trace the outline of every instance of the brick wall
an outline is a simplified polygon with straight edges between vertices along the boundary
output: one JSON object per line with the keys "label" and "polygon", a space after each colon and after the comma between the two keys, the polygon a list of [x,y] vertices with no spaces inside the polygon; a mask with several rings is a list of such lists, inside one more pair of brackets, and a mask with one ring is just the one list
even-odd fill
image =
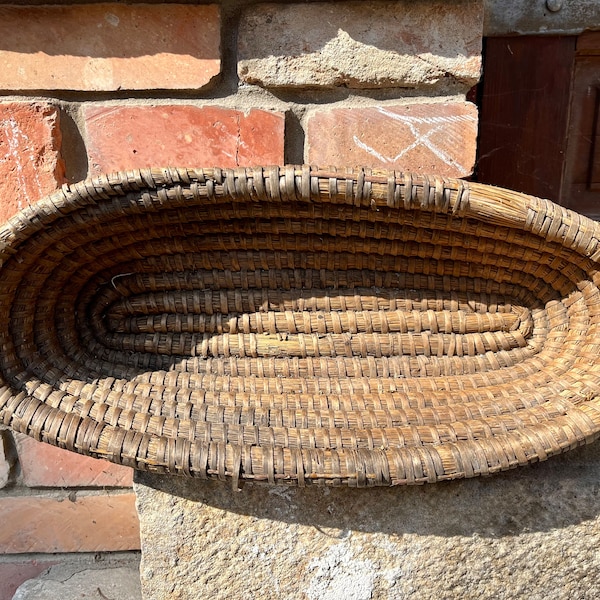
{"label": "brick wall", "polygon": [[[242,0],[230,0],[219,3],[145,4],[3,5],[0,13],[0,221],[64,183],[105,171],[150,166],[239,166],[290,162],[326,165],[381,167],[468,177],[474,166],[477,129],[477,109],[466,97],[480,76],[483,9],[479,0],[378,2],[258,3]],[[134,551],[140,544],[129,469],[68,453],[0,429],[0,600],[11,597],[16,585],[72,552]]]}

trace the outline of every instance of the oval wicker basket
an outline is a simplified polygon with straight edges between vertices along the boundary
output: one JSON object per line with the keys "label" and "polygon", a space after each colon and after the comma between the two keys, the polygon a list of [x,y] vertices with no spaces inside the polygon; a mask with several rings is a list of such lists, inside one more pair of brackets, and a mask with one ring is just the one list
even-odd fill
{"label": "oval wicker basket", "polygon": [[419,483],[489,474],[540,460],[596,439],[600,430],[599,290],[600,228],[595,222],[544,200],[462,181],[394,172],[289,166],[246,169],[151,169],[106,175],[65,188],[15,216],[0,230],[0,422],[50,444],[141,469],[206,478],[279,482],[361,486]]}

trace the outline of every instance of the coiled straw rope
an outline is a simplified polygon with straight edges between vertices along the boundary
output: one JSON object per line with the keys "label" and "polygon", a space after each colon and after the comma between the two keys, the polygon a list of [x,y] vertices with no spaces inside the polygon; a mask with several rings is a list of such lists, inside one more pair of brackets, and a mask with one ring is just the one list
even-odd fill
{"label": "coiled straw rope", "polygon": [[10,219],[0,231],[0,422],[47,443],[141,469],[206,478],[259,481],[361,486],[418,483],[489,474],[544,459],[597,438],[600,430],[599,291],[600,225],[544,200],[462,181],[394,172],[288,166],[245,169],[153,169],[115,173],[66,187]]}

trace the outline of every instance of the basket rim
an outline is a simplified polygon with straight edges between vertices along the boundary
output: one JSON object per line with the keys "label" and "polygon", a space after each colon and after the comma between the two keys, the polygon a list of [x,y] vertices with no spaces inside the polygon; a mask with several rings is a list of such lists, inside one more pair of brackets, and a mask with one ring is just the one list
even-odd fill
{"label": "basket rim", "polygon": [[[132,193],[143,187],[154,190],[196,180],[203,181],[212,179],[221,184],[221,189],[215,189],[215,196],[228,197],[235,201],[243,202],[249,199],[265,203],[281,200],[281,193],[268,183],[273,180],[280,183],[282,189],[290,189],[296,200],[307,202],[326,200],[324,192],[317,191],[313,183],[316,178],[355,183],[356,191],[346,201],[351,203],[369,198],[377,206],[398,207],[399,203],[390,192],[392,185],[405,184],[429,187],[434,196],[436,182],[464,191],[465,195],[459,194],[445,206],[419,199],[411,203],[410,208],[435,212],[445,210],[457,215],[481,220],[501,226],[518,227],[562,244],[575,244],[574,248],[595,260],[600,256],[597,241],[600,236],[600,223],[552,201],[505,188],[455,178],[416,173],[359,167],[326,167],[287,164],[279,165],[227,168],[215,167],[158,167],[113,171],[93,176],[75,183],[66,183],[59,189],[22,209],[0,226],[0,240],[13,240],[16,234],[29,226],[37,229],[49,224],[81,206],[78,202],[84,198],[99,203],[109,200],[114,193],[114,186],[127,190],[123,183],[130,183]],[[251,197],[236,185],[237,180],[250,178],[263,179],[264,198]],[[576,230],[583,224],[593,231],[589,245],[583,246],[557,226],[555,222],[561,222],[569,229]],[[494,189],[496,197],[491,199],[485,191]]]}

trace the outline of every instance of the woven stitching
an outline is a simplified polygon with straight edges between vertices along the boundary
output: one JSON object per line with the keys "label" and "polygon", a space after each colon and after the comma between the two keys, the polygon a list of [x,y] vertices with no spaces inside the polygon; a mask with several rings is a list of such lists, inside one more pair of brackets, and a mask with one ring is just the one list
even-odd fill
{"label": "woven stitching", "polygon": [[52,444],[138,468],[205,478],[230,479],[235,487],[243,480],[359,486],[420,483],[492,473],[546,458],[598,437],[600,376],[596,367],[599,299],[596,282],[599,230],[594,222],[550,202],[462,181],[407,173],[294,166],[243,169],[149,169],[104,175],[63,189],[12,218],[0,232],[0,328],[2,386],[0,390],[0,422]]}

